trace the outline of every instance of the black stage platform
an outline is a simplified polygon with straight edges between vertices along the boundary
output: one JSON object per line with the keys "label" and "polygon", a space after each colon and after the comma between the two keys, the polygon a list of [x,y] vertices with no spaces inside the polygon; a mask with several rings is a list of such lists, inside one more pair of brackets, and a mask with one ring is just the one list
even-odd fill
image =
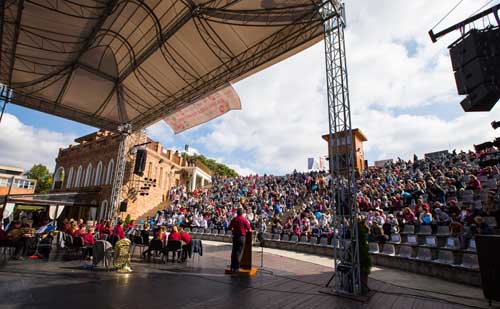
{"label": "black stage platform", "polygon": [[[224,275],[224,270],[230,255],[230,245],[210,246],[205,245],[204,257],[196,257],[185,264],[172,263],[162,264],[157,261],[145,262],[135,261],[132,265],[134,272],[130,274],[118,274],[113,271],[98,270],[90,271],[82,268],[82,262],[45,262],[37,260],[17,261],[0,270],[0,308],[138,308],[142,309],[159,308],[438,308],[464,308],[449,302],[425,297],[420,293],[411,292],[374,280],[370,281],[370,287],[381,292],[373,292],[370,298],[365,303],[320,293],[331,275],[331,268],[271,254],[264,254],[264,261],[267,272],[261,272],[251,279],[234,276]],[[260,264],[260,253],[254,252],[254,264]]]}

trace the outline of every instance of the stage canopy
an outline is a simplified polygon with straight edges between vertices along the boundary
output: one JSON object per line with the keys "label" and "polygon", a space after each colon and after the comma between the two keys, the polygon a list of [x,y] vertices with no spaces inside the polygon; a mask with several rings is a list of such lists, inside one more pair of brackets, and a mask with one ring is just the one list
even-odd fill
{"label": "stage canopy", "polygon": [[0,45],[0,82],[12,90],[12,103],[101,128],[116,130],[120,124],[129,123],[133,129],[142,128],[192,104],[208,95],[290,56],[321,40],[323,35],[323,24],[317,7],[323,0],[107,0],[4,0],[0,6]]}

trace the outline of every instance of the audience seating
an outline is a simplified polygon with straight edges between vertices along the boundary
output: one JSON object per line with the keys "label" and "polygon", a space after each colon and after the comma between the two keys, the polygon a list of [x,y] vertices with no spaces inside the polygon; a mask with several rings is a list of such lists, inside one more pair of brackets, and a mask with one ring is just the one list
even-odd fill
{"label": "audience seating", "polygon": [[416,235],[408,235],[407,237],[406,244],[413,245],[418,245],[418,240]]}
{"label": "audience seating", "polygon": [[436,236],[448,236],[450,235],[450,231],[449,226],[445,225],[447,226],[438,226],[436,234]]}
{"label": "audience seating", "polygon": [[393,244],[389,244],[387,243],[383,245],[383,250],[379,253],[386,255],[394,256],[395,254],[395,246]]}
{"label": "audience seating", "polygon": [[417,250],[417,254],[416,259],[427,261],[431,261],[432,259],[432,253],[430,248],[418,247]]}
{"label": "audience seating", "polygon": [[398,256],[405,258],[413,258],[413,250],[411,246],[405,245],[401,245],[400,247]]}
{"label": "audience seating", "polygon": [[487,217],[483,217],[483,219],[484,223],[485,223],[490,227],[494,228],[497,227],[497,222],[495,218],[496,217],[489,216]]}
{"label": "audience seating", "polygon": [[469,242],[468,246],[466,250],[467,251],[472,252],[476,252],[476,244],[475,239],[470,239]]}
{"label": "audience seating", "polygon": [[328,238],[326,237],[322,237],[322,239],[321,237],[318,245],[321,246],[328,246]]}
{"label": "audience seating", "polygon": [[303,235],[301,236],[300,237],[299,242],[302,243],[307,243],[309,242],[307,236]]}
{"label": "audience seating", "polygon": [[462,257],[462,263],[460,266],[467,268],[473,269],[477,269],[479,268],[477,254],[468,253],[464,253]]}
{"label": "audience seating", "polygon": [[310,243],[310,244],[315,245],[318,243],[318,237],[314,236],[312,238],[311,236]]}
{"label": "audience seating", "polygon": [[433,247],[437,247],[437,237],[435,236],[425,236],[425,244],[424,242],[423,246]]}
{"label": "audience seating", "polygon": [[379,247],[378,243],[374,242],[369,242],[369,252],[372,253],[379,253]]}
{"label": "audience seating", "polygon": [[299,237],[296,235],[292,235],[290,238],[289,242],[296,243],[299,241]]}
{"label": "audience seating", "polygon": [[419,230],[417,234],[418,235],[431,235],[432,233],[432,229],[430,225],[420,225]]}
{"label": "audience seating", "polygon": [[280,234],[273,234],[272,236],[272,240],[279,241],[280,241]]}
{"label": "audience seating", "polygon": [[281,241],[285,242],[289,242],[290,240],[290,236],[287,234],[283,234],[282,239],[281,237]]}
{"label": "audience seating", "polygon": [[447,264],[451,265],[455,263],[453,252],[449,250],[439,250],[438,253],[438,258],[435,262],[443,264]]}
{"label": "audience seating", "polygon": [[391,234],[391,238],[389,242],[393,244],[400,244],[401,242],[401,235],[397,234]]}
{"label": "audience seating", "polygon": [[270,233],[264,233],[263,235],[263,239],[266,240],[271,240],[272,238],[272,234]]}
{"label": "audience seating", "polygon": [[458,238],[456,237],[449,237],[446,239],[446,243],[444,247],[448,249],[459,250],[460,248],[460,243]]}
{"label": "audience seating", "polygon": [[415,232],[415,226],[411,224],[408,224],[404,225],[403,231],[399,233],[405,235],[410,234],[414,234]]}

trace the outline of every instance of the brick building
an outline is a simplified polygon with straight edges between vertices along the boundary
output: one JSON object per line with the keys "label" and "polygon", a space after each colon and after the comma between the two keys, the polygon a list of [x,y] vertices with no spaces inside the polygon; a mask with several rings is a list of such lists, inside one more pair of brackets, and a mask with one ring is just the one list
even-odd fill
{"label": "brick building", "polygon": [[[93,220],[105,218],[109,211],[112,187],[119,145],[119,135],[105,130],[100,131],[75,139],[76,144],[60,150],[56,162],[53,185],[51,193],[85,193],[85,201],[79,201],[79,207],[67,208],[63,217],[81,218]],[[146,138],[148,144],[143,146],[147,151],[147,156],[144,175],[140,177],[133,173],[135,158],[135,153],[131,147],[127,159],[122,190],[119,201],[127,201],[127,211],[122,213],[122,217],[129,213],[132,218],[137,218],[166,201],[170,190],[173,186],[184,185],[191,189],[206,185],[211,182],[211,171],[199,162],[188,162],[176,151],[167,149],[158,142]],[[131,146],[135,145],[144,143],[144,138],[141,139],[139,134],[133,134],[131,140]]]}
{"label": "brick building", "polygon": [[10,195],[23,194],[33,194],[35,190],[36,186],[36,180],[27,178],[23,176],[23,169],[15,167],[5,166],[0,165],[0,196],[4,196],[8,194],[10,189]]}

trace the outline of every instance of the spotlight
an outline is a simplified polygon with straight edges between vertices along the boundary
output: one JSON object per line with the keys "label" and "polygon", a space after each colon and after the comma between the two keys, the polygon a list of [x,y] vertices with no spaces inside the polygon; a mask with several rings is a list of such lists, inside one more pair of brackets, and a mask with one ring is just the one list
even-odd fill
{"label": "spotlight", "polygon": [[495,121],[491,122],[491,125],[493,129],[498,129],[496,128],[500,127],[500,121]]}

